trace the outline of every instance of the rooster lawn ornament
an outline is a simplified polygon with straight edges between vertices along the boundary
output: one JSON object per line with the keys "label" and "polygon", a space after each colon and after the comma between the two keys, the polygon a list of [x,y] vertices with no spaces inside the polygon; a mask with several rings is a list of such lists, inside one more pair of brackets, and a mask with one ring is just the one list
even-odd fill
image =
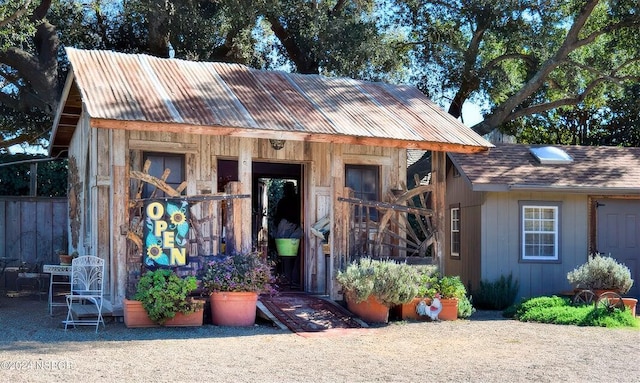
{"label": "rooster lawn ornament", "polygon": [[426,300],[421,300],[416,307],[416,311],[419,315],[424,316],[429,316],[432,321],[438,320],[438,316],[442,309],[442,305],[440,301],[440,295],[436,294],[430,305],[427,305]]}

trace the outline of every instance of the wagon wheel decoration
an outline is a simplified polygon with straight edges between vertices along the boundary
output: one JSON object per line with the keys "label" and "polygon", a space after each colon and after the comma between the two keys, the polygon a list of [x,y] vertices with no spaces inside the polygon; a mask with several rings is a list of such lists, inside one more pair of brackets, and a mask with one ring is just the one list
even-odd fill
{"label": "wagon wheel decoration", "polygon": [[584,289],[578,292],[574,295],[572,299],[572,303],[575,305],[587,305],[595,303],[596,299],[596,296],[593,291]]}
{"label": "wagon wheel decoration", "polygon": [[432,220],[433,212],[428,205],[428,200],[433,189],[433,185],[421,185],[418,176],[414,175],[416,187],[408,191],[405,186],[404,190],[388,195],[391,204],[394,208],[387,209],[380,219],[378,226],[378,231],[375,241],[376,248],[379,249],[383,246],[387,246],[397,250],[406,251],[407,256],[413,256],[424,257],[428,255],[428,249],[435,241],[435,230]]}
{"label": "wagon wheel decoration", "polygon": [[625,306],[621,296],[617,293],[609,291],[605,292],[598,296],[596,303],[596,307],[605,309],[610,312],[615,309],[624,310]]}

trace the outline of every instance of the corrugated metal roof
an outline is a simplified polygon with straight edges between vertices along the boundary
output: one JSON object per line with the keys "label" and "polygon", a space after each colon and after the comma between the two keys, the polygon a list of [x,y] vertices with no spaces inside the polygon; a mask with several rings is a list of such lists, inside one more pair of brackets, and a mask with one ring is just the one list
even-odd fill
{"label": "corrugated metal roof", "polygon": [[529,149],[532,145],[510,144],[501,144],[486,152],[473,154],[448,154],[452,161],[459,170],[469,181],[475,191],[535,190],[584,192],[640,194],[640,147],[574,146],[555,146],[562,149],[573,158],[572,162],[564,164],[542,164],[536,160]]}
{"label": "corrugated metal roof", "polygon": [[[103,120],[99,126],[108,127],[110,121],[135,121],[147,123],[164,123],[144,129],[165,129],[168,124],[181,124],[186,132],[190,131],[207,134],[232,134],[242,136],[317,141],[357,143],[373,145],[468,152],[483,150],[493,145],[446,113],[415,88],[347,79],[256,70],[237,64],[201,62],[157,58],[147,55],[67,48],[67,53],[85,109],[92,120]],[[126,128],[135,129],[141,125],[127,124]]]}

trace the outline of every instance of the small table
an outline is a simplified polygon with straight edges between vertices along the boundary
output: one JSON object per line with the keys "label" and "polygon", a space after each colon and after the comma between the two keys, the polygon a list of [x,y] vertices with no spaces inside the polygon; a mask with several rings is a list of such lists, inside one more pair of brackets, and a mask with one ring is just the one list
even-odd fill
{"label": "small table", "polygon": [[50,273],[50,284],[49,288],[48,301],[49,315],[53,316],[52,310],[54,306],[65,306],[66,308],[66,303],[61,303],[53,302],[53,289],[54,285],[69,285],[69,292],[71,283],[70,279],[72,268],[71,266],[61,265],[43,265],[43,273]]}

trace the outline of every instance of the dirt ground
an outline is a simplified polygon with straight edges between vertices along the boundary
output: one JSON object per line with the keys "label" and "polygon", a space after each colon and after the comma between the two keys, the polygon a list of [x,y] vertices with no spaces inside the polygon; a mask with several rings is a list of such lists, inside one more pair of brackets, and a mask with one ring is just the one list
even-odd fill
{"label": "dirt ground", "polygon": [[96,334],[92,328],[86,327],[64,331],[60,321],[65,317],[61,308],[53,318],[48,316],[45,299],[39,301],[34,297],[12,298],[1,297],[0,304],[0,379],[5,382],[145,382],[150,381],[165,382],[207,381],[216,382],[511,382],[526,381],[549,382],[640,382],[640,331],[633,329],[610,329],[525,323],[503,319],[497,312],[478,312],[469,319],[450,322],[397,322],[372,328],[323,333],[305,337],[275,328],[268,321],[249,328],[228,328],[209,325],[196,328],[127,329],[123,323],[110,322]]}

